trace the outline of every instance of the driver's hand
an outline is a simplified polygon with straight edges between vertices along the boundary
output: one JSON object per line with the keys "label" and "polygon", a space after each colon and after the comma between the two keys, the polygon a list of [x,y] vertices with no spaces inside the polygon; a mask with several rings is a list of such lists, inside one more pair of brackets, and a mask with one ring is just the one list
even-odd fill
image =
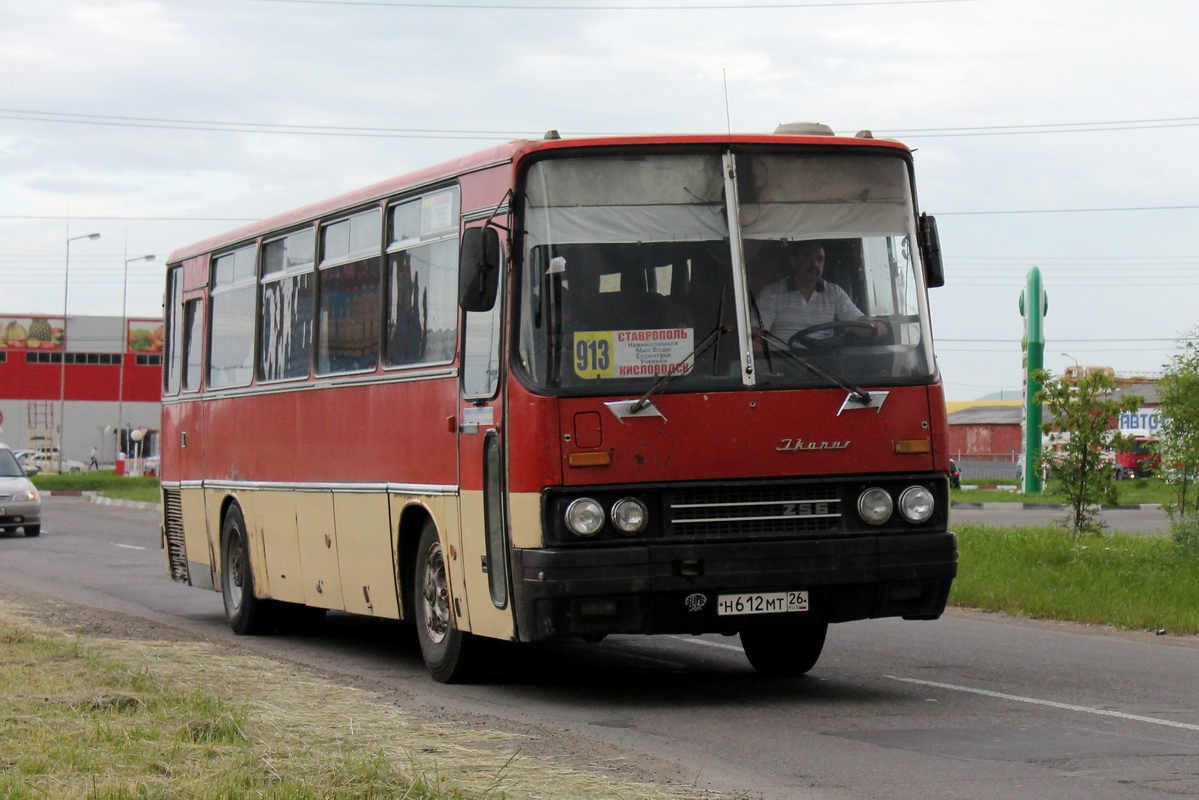
{"label": "driver's hand", "polygon": [[861,318],[861,321],[871,324],[875,330],[875,339],[880,339],[884,338],[888,335],[889,330],[886,324],[879,320],[867,318]]}
{"label": "driver's hand", "polygon": [[764,330],[760,327],[755,326],[751,330],[751,340],[753,345],[753,349],[757,352],[765,352],[767,348],[767,344],[764,337]]}

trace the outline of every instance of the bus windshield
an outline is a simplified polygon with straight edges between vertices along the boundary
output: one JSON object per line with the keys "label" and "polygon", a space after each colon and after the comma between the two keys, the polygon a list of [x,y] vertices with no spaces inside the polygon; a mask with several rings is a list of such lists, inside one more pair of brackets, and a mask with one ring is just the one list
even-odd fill
{"label": "bus windshield", "polygon": [[915,239],[915,216],[907,161],[895,155],[774,152],[631,154],[545,158],[528,167],[520,196],[517,369],[535,389],[559,394],[608,394],[642,392],[665,375],[672,376],[665,392],[814,387],[927,383],[934,371],[925,287]]}

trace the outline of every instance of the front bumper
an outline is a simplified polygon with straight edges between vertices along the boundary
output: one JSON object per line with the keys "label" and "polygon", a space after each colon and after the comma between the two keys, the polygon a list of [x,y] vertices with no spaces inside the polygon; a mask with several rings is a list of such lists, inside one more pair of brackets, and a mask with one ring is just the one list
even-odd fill
{"label": "front bumper", "polygon": [[[956,536],[951,532],[778,541],[660,544],[591,548],[554,548],[514,551],[514,566],[518,635],[522,641],[619,633],[732,633],[746,626],[839,622],[889,616],[931,620],[943,613],[957,568]],[[811,608],[806,612],[725,617],[717,615],[718,594],[808,590]]]}
{"label": "front bumper", "polygon": [[0,501],[0,529],[14,528],[26,525],[41,525],[41,500],[24,500],[18,501],[10,500],[8,501]]}

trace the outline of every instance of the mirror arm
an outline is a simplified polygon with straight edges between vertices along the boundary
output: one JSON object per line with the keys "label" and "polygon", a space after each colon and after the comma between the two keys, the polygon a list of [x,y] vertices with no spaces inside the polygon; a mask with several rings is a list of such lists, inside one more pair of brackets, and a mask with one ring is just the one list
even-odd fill
{"label": "mirror arm", "polygon": [[511,236],[511,228],[494,221],[501,208],[506,204],[514,200],[514,191],[510,188],[498,204],[492,211],[482,227],[494,227],[503,230]]}

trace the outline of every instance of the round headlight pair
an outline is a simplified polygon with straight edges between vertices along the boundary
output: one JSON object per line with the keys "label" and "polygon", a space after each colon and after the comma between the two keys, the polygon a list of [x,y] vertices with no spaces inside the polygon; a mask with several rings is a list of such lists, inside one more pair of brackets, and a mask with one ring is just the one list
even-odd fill
{"label": "round headlight pair", "polygon": [[[603,508],[596,500],[589,498],[580,498],[570,503],[565,512],[565,522],[568,529],[578,537],[591,537],[601,531],[607,518]],[[630,497],[619,500],[613,504],[610,514],[612,525],[621,533],[632,535],[644,530],[648,522],[648,509],[640,499]]]}
{"label": "round headlight pair", "polygon": [[[932,493],[924,486],[915,485],[907,488],[900,494],[898,506],[900,514],[908,522],[916,524],[924,523],[930,519],[935,509],[935,503]],[[890,493],[879,487],[870,487],[859,496],[857,505],[859,515],[864,522],[873,525],[881,525],[889,520],[894,510],[894,505]]]}

